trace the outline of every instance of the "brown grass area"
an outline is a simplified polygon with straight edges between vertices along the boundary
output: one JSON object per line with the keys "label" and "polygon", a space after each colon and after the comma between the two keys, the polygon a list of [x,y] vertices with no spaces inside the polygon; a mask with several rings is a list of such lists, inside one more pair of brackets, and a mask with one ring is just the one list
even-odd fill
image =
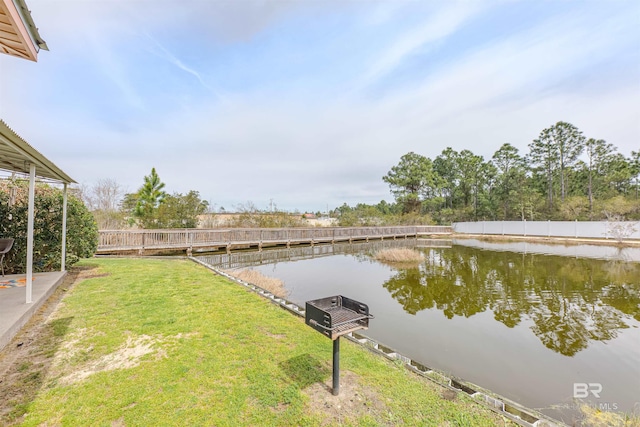
{"label": "brown grass area", "polygon": [[614,412],[602,411],[586,404],[580,404],[579,409],[583,417],[582,421],[582,425],[594,427],[636,427],[640,425],[640,417],[636,414],[622,414]]}
{"label": "brown grass area", "polygon": [[424,259],[424,255],[419,251],[414,249],[404,248],[393,248],[389,249],[385,249],[377,251],[373,256],[376,260],[384,262],[399,263],[406,263],[419,262]]}
{"label": "brown grass area", "polygon": [[251,283],[264,289],[279,297],[284,298],[288,297],[288,290],[284,287],[284,283],[282,280],[264,275],[258,271],[250,269],[243,269],[245,270],[229,271],[225,271],[226,273],[246,282]]}

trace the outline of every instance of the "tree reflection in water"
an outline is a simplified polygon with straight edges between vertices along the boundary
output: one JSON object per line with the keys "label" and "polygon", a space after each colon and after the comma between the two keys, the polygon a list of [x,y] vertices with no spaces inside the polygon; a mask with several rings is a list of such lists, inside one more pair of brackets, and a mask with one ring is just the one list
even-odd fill
{"label": "tree reflection in water", "polygon": [[588,346],[590,340],[605,341],[615,338],[619,330],[630,327],[624,321],[631,318],[640,321],[640,264],[621,261],[606,261],[543,255],[488,251],[456,245],[456,250],[434,248],[425,250],[426,258],[417,268],[401,269],[383,285],[408,313],[415,314],[422,310],[435,308],[442,311],[448,319],[458,316],[468,317],[491,309],[496,320],[511,328],[528,318],[534,323],[531,329],[546,347],[567,356],[572,356]]}

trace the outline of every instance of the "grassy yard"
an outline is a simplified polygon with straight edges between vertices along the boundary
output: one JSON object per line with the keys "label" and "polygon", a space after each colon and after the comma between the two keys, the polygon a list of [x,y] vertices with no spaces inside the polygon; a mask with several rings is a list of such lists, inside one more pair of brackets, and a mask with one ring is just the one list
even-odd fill
{"label": "grassy yard", "polygon": [[78,278],[46,321],[48,336],[30,350],[40,355],[36,362],[24,361],[13,374],[38,385],[32,393],[16,393],[12,410],[0,414],[0,424],[17,424],[29,426],[240,426],[404,425],[469,426],[516,425],[472,401],[461,393],[457,395],[411,373],[404,368],[345,340],[341,347],[341,396],[331,396],[331,341],[306,326],[304,322],[258,296],[190,261],[159,259],[96,259],[80,263],[85,279]]}

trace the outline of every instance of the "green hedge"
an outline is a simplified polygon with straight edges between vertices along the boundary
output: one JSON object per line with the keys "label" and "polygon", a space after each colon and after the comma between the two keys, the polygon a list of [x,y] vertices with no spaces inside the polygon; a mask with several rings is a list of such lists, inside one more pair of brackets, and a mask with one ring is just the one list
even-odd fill
{"label": "green hedge", "polygon": [[[61,269],[61,250],[63,195],[62,190],[45,184],[37,184],[35,191],[35,200],[33,268],[35,272],[53,271]],[[28,185],[27,181],[0,180],[0,238],[11,237],[15,239],[13,247],[5,258],[5,274],[20,274],[26,272],[27,221],[28,207]],[[66,265],[70,266],[80,259],[93,256],[97,248],[98,232],[97,225],[92,215],[81,201],[72,194],[68,194],[67,203],[67,240]]]}

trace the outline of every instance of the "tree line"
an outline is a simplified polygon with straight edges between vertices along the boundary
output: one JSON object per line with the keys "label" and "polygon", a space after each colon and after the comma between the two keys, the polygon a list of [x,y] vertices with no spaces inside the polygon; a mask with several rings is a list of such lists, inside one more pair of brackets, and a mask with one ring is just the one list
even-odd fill
{"label": "tree line", "polygon": [[[91,187],[82,186],[79,190],[82,199],[93,214],[100,230],[134,227],[148,229],[216,227],[213,210],[208,201],[202,200],[198,191],[192,190],[185,194],[175,192],[171,194],[165,191],[165,184],[160,178],[155,168],[152,168],[151,173],[143,178],[143,185],[135,192],[126,194],[114,179],[103,179],[98,181]],[[236,205],[234,216],[225,220],[225,227],[245,228],[260,227],[264,228],[275,227],[301,227],[307,225],[299,212],[291,213],[280,210],[273,203],[270,210],[260,210],[252,202]],[[226,212],[223,206],[219,208],[220,213]],[[203,220],[199,217],[207,213],[207,218]]]}
{"label": "tree line", "polygon": [[[488,160],[469,149],[457,151],[449,146],[433,159],[415,152],[409,152],[381,179],[388,184],[395,201],[391,203],[384,200],[375,205],[359,204],[353,207],[345,203],[330,212],[340,226],[376,225],[448,224],[459,221],[502,220],[640,220],[639,182],[640,178],[640,149],[626,157],[612,144],[602,139],[588,138],[574,125],[561,121],[543,130],[529,145],[527,154],[506,142]],[[135,226],[142,228],[195,228],[198,224],[198,216],[211,211],[209,204],[194,189],[185,194],[168,194],[154,167],[135,193],[124,194],[116,182],[109,179],[100,181],[92,188],[81,191],[83,199],[96,218],[100,229],[111,229]],[[261,211],[251,204],[247,209],[238,208],[237,227],[265,226],[305,226],[305,222],[285,212]]]}
{"label": "tree line", "polygon": [[640,173],[640,151],[632,151],[629,158],[618,152],[616,147],[602,139],[588,138],[574,125],[561,121],[541,131],[540,135],[528,145],[529,153],[522,154],[511,144],[505,143],[487,160],[468,149],[457,151],[449,147],[434,159],[412,152],[403,155],[400,160],[382,179],[388,184],[395,199],[395,207],[377,205],[369,207],[381,212],[380,208],[411,216],[427,216],[439,224],[457,221],[499,220],[567,220],[640,219],[640,204],[638,196]]}
{"label": "tree line", "polygon": [[155,168],[151,169],[150,175],[144,176],[142,185],[135,193],[125,193],[117,182],[111,179],[104,179],[97,182],[92,188],[80,188],[81,197],[93,214],[100,229],[119,229],[131,226],[148,229],[175,228],[196,228],[198,224],[198,216],[208,212],[209,204],[206,200],[202,200],[198,191],[192,190],[185,194],[175,192],[171,194],[165,191],[165,184],[160,178]]}

